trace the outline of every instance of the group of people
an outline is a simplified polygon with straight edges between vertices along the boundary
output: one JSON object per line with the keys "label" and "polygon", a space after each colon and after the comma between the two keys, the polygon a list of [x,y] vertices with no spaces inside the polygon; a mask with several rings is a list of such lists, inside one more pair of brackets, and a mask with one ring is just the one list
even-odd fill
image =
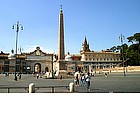
{"label": "group of people", "polygon": [[91,77],[89,71],[86,76],[85,74],[80,75],[79,73],[75,74],[75,78],[74,81],[76,86],[86,86],[87,90],[90,90],[90,81]]}

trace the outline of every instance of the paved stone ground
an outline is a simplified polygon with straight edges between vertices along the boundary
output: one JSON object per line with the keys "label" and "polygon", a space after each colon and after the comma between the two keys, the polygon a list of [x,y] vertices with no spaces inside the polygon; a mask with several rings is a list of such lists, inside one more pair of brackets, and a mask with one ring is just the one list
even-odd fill
{"label": "paved stone ground", "polygon": [[[91,84],[90,91],[88,91],[87,92],[86,87],[83,86],[75,87],[75,93],[117,93],[140,93],[140,72],[128,72],[126,75],[126,77],[123,76],[123,73],[119,72],[121,73],[113,73],[109,74],[107,78],[102,74],[96,74],[94,78],[93,76],[91,79]],[[4,75],[0,75],[0,93],[6,93],[7,91],[7,89],[1,89],[1,87],[29,87],[27,86],[31,83],[35,83],[35,86],[43,87],[44,86],[60,85],[61,86],[63,85],[68,86],[70,82],[72,82],[75,80],[71,79],[61,79],[63,80],[55,79],[41,79],[43,78],[37,79],[32,75],[22,75],[22,79],[17,81],[14,81],[14,75],[10,75],[9,77],[5,77]],[[69,91],[68,89],[64,87],[65,88],[59,88],[55,89],[55,92],[62,93],[68,93]],[[24,89],[11,89],[10,92],[15,93],[26,93],[28,92]],[[35,91],[38,93],[50,93],[51,91],[51,89],[46,89],[42,88],[38,90]]]}

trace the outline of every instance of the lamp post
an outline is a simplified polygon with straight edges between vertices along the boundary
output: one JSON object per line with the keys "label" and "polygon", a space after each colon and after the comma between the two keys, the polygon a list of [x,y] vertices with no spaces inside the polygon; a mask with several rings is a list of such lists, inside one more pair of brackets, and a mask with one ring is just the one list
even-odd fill
{"label": "lamp post", "polygon": [[126,76],[124,63],[124,49],[123,42],[125,39],[125,37],[121,34],[119,37],[122,47],[122,51],[123,63],[124,76]]}
{"label": "lamp post", "polygon": [[16,25],[15,23],[12,28],[13,29],[17,30],[16,31],[16,45],[15,43],[16,47],[15,60],[15,79],[13,80],[17,81],[17,77],[16,73],[17,67],[17,50],[18,40],[18,36],[20,28],[22,30],[23,30],[23,26],[19,23],[19,20]]}

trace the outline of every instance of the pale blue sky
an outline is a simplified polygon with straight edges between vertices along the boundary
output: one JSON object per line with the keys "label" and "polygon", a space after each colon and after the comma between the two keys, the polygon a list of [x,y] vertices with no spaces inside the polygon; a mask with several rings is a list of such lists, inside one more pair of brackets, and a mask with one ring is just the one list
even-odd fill
{"label": "pale blue sky", "polygon": [[2,0],[0,4],[0,51],[6,52],[10,52],[12,48],[15,50],[15,30],[12,30],[12,25],[16,23],[19,20],[24,27],[24,31],[20,31],[20,33],[18,45],[22,47],[24,52],[31,50],[35,46],[39,45],[44,51],[48,52],[57,52],[58,48],[58,27],[60,6],[62,3],[63,7],[64,18],[65,30],[65,52],[75,53],[79,53],[80,49],[82,48],[82,44],[86,35],[87,39],[90,45],[90,49],[95,51],[99,51],[103,49],[108,49],[115,45],[120,45],[119,38],[121,32],[126,38],[130,36],[137,32],[140,32],[140,12],[139,8],[140,2],[139,0],[90,0],[69,0],[26,0]]}

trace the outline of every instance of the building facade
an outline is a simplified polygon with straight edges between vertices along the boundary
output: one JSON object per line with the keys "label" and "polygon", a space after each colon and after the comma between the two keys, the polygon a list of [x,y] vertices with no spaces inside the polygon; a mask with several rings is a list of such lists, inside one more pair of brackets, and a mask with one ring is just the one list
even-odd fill
{"label": "building facade", "polygon": [[4,53],[1,51],[0,54],[0,73],[9,72],[9,64],[8,55],[10,54]]}
{"label": "building facade", "polygon": [[87,39],[85,36],[84,43],[82,45],[82,50],[81,48],[80,54],[70,55],[70,53],[67,54],[65,58],[67,68],[67,72],[69,73],[73,73],[77,71],[82,72],[90,72],[90,73],[98,71],[102,71],[106,69],[111,70],[112,68],[120,66],[122,64],[122,60],[120,58],[120,53],[115,53],[109,50],[95,51],[91,51],[88,42],[87,44]]}
{"label": "building facade", "polygon": [[25,53],[26,68],[27,70],[28,71],[32,73],[42,73],[51,72],[52,74],[53,68],[53,54],[48,54],[40,50],[40,47],[37,47],[35,51],[29,53]]}
{"label": "building facade", "polygon": [[53,54],[44,53],[41,49],[40,51],[40,47],[36,47],[36,50],[32,52],[29,53],[25,53],[17,54],[16,59],[15,58],[14,51],[12,50],[11,54],[0,53],[0,73],[15,73],[15,66],[16,68],[16,72],[19,73],[44,73],[48,72],[52,73],[53,71]]}
{"label": "building facade", "polygon": [[82,45],[82,50],[81,48],[80,54],[77,54],[73,55],[69,53],[65,55],[64,36],[64,19],[62,7],[61,6],[59,17],[59,23],[58,42],[58,53],[56,58],[55,56],[54,66],[54,70],[57,74],[58,76],[61,70],[65,71],[65,69],[67,73],[75,73],[76,71],[83,72],[93,72],[100,71],[104,69],[110,69],[117,66],[121,63],[120,57],[120,53],[115,53],[108,50],[103,50],[98,52],[92,51],[91,52],[90,47],[88,43],[87,44],[87,40],[86,36]]}

